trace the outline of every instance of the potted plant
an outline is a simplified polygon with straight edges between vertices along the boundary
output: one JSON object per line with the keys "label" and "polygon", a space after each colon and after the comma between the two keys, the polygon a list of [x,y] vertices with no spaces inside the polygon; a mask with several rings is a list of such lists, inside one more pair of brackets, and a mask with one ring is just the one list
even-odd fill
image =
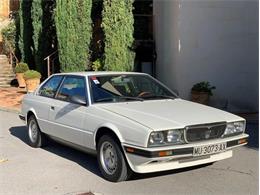
{"label": "potted plant", "polygon": [[28,69],[29,71],[29,68],[27,64],[22,62],[20,63],[18,63],[15,68],[16,77],[19,85],[19,87],[24,87],[26,86],[25,81],[23,77],[25,71],[26,72]]}
{"label": "potted plant", "polygon": [[24,75],[25,82],[26,84],[27,92],[32,92],[39,86],[40,82],[41,74],[38,72],[34,70],[29,70],[25,72]]}
{"label": "potted plant", "polygon": [[198,83],[194,85],[193,86],[191,90],[191,99],[194,103],[195,102],[203,104],[208,105],[209,99],[209,97],[213,95],[212,90],[216,89],[216,87],[215,86],[211,86],[209,82],[204,81],[199,83]]}

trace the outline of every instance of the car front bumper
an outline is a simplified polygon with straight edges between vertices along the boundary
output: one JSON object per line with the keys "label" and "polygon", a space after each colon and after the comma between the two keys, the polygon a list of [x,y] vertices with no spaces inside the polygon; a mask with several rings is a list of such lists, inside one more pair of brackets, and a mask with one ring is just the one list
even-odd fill
{"label": "car front bumper", "polygon": [[[170,170],[187,167],[209,163],[225,159],[232,157],[232,150],[233,148],[247,144],[248,136],[247,134],[241,134],[241,135],[225,138],[194,143],[164,147],[143,148],[125,144],[123,146],[129,165],[134,172],[141,173],[145,173],[163,171]],[[226,143],[226,147],[225,151],[220,152],[211,154],[198,156],[194,156],[193,153],[194,147],[206,146],[214,144],[219,144],[222,143]],[[165,156],[161,156],[161,154],[166,154]]]}

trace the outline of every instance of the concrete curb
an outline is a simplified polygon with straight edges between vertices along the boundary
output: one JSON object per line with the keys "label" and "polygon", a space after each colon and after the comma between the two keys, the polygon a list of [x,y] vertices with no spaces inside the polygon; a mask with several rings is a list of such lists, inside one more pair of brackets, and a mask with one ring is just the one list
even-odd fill
{"label": "concrete curb", "polygon": [[21,111],[14,109],[2,107],[0,107],[0,111],[10,112],[13,113],[20,114],[21,112]]}

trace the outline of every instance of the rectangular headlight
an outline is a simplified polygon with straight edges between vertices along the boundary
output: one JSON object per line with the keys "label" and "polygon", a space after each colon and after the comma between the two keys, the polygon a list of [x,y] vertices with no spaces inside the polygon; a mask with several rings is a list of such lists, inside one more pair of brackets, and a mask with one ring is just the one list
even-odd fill
{"label": "rectangular headlight", "polygon": [[243,121],[239,121],[237,122],[227,123],[227,124],[223,137],[228,136],[242,134],[245,130],[245,122]]}
{"label": "rectangular headlight", "polygon": [[180,144],[184,143],[184,132],[185,131],[177,129],[179,130],[174,130],[160,131],[156,131],[151,133],[149,139],[148,146],[160,146],[174,144]]}

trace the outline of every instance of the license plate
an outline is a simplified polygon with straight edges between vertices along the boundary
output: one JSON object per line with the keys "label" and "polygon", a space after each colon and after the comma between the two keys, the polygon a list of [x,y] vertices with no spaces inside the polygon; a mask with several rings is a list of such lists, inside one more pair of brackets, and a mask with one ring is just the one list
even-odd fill
{"label": "license plate", "polygon": [[202,146],[196,147],[194,147],[193,152],[193,156],[199,156],[212,154],[222,152],[226,150],[226,143],[221,143],[217,144],[214,144]]}

